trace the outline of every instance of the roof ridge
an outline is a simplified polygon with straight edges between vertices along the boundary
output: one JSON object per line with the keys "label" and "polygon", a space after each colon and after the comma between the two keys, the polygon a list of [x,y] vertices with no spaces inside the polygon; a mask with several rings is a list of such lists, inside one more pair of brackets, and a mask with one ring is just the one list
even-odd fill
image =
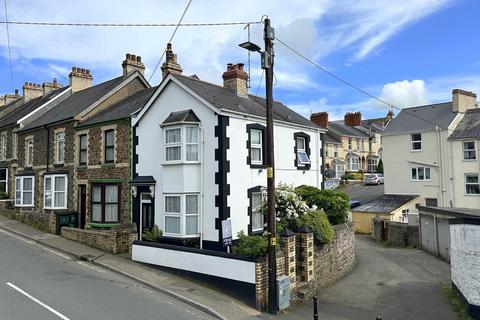
{"label": "roof ridge", "polygon": [[446,101],[448,102],[443,102],[428,104],[418,106],[408,107],[402,108],[401,110],[420,108],[436,106],[437,105],[446,104],[453,103],[450,101]]}

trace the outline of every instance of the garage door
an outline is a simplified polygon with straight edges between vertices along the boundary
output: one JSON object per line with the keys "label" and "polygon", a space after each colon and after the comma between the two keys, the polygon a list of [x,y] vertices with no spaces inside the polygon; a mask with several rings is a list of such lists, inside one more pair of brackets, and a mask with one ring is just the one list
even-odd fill
{"label": "garage door", "polygon": [[435,255],[436,254],[435,249],[435,238],[433,221],[433,217],[424,215],[422,215],[421,218],[420,233],[421,231],[421,242],[422,248],[423,250]]}
{"label": "garage door", "polygon": [[450,261],[450,230],[449,223],[447,219],[437,219],[438,242],[439,244],[438,248],[439,250],[439,254],[441,258],[447,261]]}

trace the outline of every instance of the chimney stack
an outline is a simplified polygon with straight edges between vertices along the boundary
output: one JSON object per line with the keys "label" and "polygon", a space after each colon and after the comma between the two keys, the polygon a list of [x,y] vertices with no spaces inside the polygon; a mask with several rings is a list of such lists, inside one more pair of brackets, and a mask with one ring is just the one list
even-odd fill
{"label": "chimney stack", "polygon": [[6,94],[2,96],[0,96],[0,107],[4,106],[12,102],[20,99],[22,97],[17,93],[19,92],[18,89],[15,89],[15,93],[13,94]]}
{"label": "chimney stack", "polygon": [[144,75],[145,67],[144,63],[141,60],[141,56],[135,56],[137,55],[127,53],[125,59],[122,63],[123,73],[124,78],[133,72],[138,70],[142,75]]}
{"label": "chimney stack", "polygon": [[162,77],[165,78],[169,73],[178,74],[182,74],[183,71],[180,65],[177,61],[177,55],[173,53],[171,43],[167,43],[166,54],[166,61],[162,64],[161,68],[162,72]]}
{"label": "chimney stack", "polygon": [[88,69],[80,68],[76,67],[72,67],[72,70],[69,75],[69,84],[73,93],[86,89],[92,86],[93,82],[93,77]]}
{"label": "chimney stack", "polygon": [[455,89],[453,90],[452,91],[452,111],[454,112],[458,112],[463,113],[469,109],[473,109],[477,107],[477,96],[476,94],[472,92],[459,89]]}
{"label": "chimney stack", "polygon": [[248,90],[247,85],[248,75],[243,69],[244,64],[242,63],[235,64],[229,63],[227,66],[227,70],[223,73],[222,77],[224,81],[224,86],[234,92],[240,96],[248,96]]}
{"label": "chimney stack", "polygon": [[328,128],[328,113],[326,112],[320,112],[316,113],[312,113],[310,117],[310,121],[314,122],[314,123],[323,128]]}
{"label": "chimney stack", "polygon": [[42,84],[43,94],[44,96],[50,92],[60,88],[62,87],[62,85],[58,83],[56,78],[53,78],[52,82],[45,82]]}
{"label": "chimney stack", "polygon": [[347,112],[344,117],[344,124],[347,126],[360,126],[361,124],[361,112]]}
{"label": "chimney stack", "polygon": [[24,101],[25,103],[35,98],[42,96],[43,94],[42,86],[39,84],[29,82],[25,82],[22,88]]}
{"label": "chimney stack", "polygon": [[394,115],[393,111],[391,110],[389,110],[386,116],[386,120],[387,122],[393,119]]}

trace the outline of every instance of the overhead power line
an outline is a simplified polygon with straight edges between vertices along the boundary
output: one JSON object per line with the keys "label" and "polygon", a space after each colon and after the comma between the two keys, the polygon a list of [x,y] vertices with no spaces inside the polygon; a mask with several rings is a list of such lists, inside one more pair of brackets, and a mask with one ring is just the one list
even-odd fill
{"label": "overhead power line", "polygon": [[426,122],[442,128],[451,131],[449,128],[421,117],[406,110],[396,106],[376,96],[345,80],[340,77],[329,71],[325,68],[319,65],[298,51],[276,37],[275,36],[275,40],[294,53],[298,56],[305,60],[325,73],[348,86],[349,86],[365,95],[378,101],[383,104],[401,111],[402,110],[410,116]]}
{"label": "overhead power line", "polygon": [[[171,43],[187,11],[191,4],[192,0],[189,0],[175,28],[168,42],[169,43]],[[159,66],[166,52],[166,48],[164,48],[163,52],[156,65],[148,81],[150,82]]]}
{"label": "overhead power line", "polygon": [[7,42],[9,58],[10,77],[11,83],[11,88],[12,92],[14,91],[13,76],[12,60],[11,53],[10,36],[9,32],[8,19],[7,0],[4,0],[5,21],[6,27]]}
{"label": "overhead power line", "polygon": [[183,23],[179,24],[173,23],[87,23],[51,22],[27,21],[1,21],[0,24],[14,25],[37,26],[54,26],[52,27],[61,26],[84,27],[177,27],[193,27],[216,26],[231,26],[236,25],[259,24],[263,22],[259,21],[231,22],[223,22],[201,23]]}

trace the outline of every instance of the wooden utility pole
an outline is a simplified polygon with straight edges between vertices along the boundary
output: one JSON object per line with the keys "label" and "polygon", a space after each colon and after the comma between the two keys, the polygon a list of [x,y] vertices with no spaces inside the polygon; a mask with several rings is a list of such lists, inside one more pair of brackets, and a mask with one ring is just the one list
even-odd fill
{"label": "wooden utility pole", "polygon": [[276,221],[275,198],[274,155],[273,113],[273,69],[274,59],[273,48],[274,30],[270,25],[270,21],[267,17],[264,21],[264,39],[265,43],[264,64],[266,75],[266,118],[267,132],[266,136],[267,140],[267,220],[268,242],[268,307],[270,314],[275,314],[278,312],[277,299],[276,267]]}

